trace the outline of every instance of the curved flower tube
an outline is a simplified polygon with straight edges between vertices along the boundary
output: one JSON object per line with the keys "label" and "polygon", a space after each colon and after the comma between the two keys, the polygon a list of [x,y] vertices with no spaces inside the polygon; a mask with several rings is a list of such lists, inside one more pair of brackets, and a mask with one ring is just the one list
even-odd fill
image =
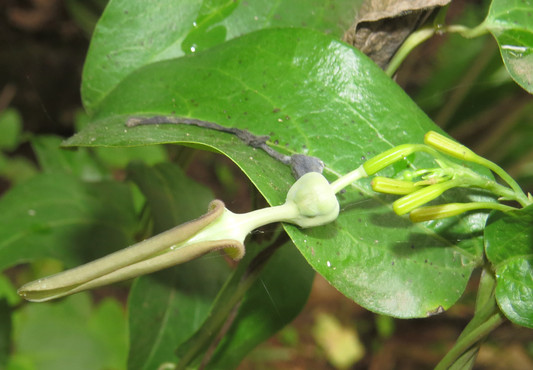
{"label": "curved flower tube", "polygon": [[335,220],[339,213],[339,205],[332,187],[322,175],[317,173],[308,173],[300,178],[291,188],[283,205],[261,209],[245,214],[235,214],[225,208],[222,201],[216,200],[210,203],[208,213],[197,219],[173,228],[122,250],[75,268],[27,284],[18,289],[18,294],[29,301],[42,302],[150,273],[197,258],[211,251],[222,249],[233,259],[238,260],[245,255],[244,240],[251,231],[266,224],[282,221],[292,223],[304,228],[323,225]]}

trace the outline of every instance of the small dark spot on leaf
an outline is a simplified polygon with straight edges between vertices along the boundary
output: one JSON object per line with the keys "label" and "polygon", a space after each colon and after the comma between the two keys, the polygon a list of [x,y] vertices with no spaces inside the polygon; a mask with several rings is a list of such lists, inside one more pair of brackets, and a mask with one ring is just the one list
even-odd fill
{"label": "small dark spot on leaf", "polygon": [[362,192],[359,192],[360,197],[361,196],[364,196]]}
{"label": "small dark spot on leaf", "polygon": [[464,274],[460,275],[464,278],[465,278],[465,275]]}
{"label": "small dark spot on leaf", "polygon": [[289,145],[289,143],[287,143],[286,142],[285,147],[288,147]]}
{"label": "small dark spot on leaf", "polygon": [[304,122],[308,122],[308,119],[304,119]]}
{"label": "small dark spot on leaf", "polygon": [[361,160],[365,160],[366,159],[363,155],[361,158]]}
{"label": "small dark spot on leaf", "polygon": [[129,13],[126,9],[124,12],[125,14],[129,14]]}
{"label": "small dark spot on leaf", "polygon": [[231,119],[231,116],[227,116],[227,119]]}
{"label": "small dark spot on leaf", "polygon": [[303,144],[302,149],[306,149],[306,145],[304,145]]}
{"label": "small dark spot on leaf", "polygon": [[276,140],[275,139],[274,144],[278,145],[276,144],[279,144],[279,142],[280,141]]}
{"label": "small dark spot on leaf", "polygon": [[274,108],[272,112],[275,113],[277,113],[281,110],[279,108],[275,108],[275,110]]}
{"label": "small dark spot on leaf", "polygon": [[391,265],[394,265],[394,262],[392,262]]}
{"label": "small dark spot on leaf", "polygon": [[362,221],[360,217],[358,220],[358,222],[360,222],[361,224]]}
{"label": "small dark spot on leaf", "polygon": [[413,249],[416,247],[413,245],[410,246],[412,250]]}
{"label": "small dark spot on leaf", "polygon": [[423,262],[427,263],[429,261],[427,259]]}
{"label": "small dark spot on leaf", "polygon": [[247,115],[247,112],[243,112],[244,115]]}
{"label": "small dark spot on leaf", "polygon": [[176,113],[176,111],[172,111],[171,114],[171,115],[175,115]]}
{"label": "small dark spot on leaf", "polygon": [[285,117],[286,120],[290,120],[290,118],[287,114]]}

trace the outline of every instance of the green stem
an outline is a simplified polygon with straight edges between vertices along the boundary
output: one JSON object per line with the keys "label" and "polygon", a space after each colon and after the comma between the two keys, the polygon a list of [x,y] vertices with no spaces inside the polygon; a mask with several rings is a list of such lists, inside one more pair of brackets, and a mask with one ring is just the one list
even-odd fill
{"label": "green stem", "polygon": [[500,312],[497,312],[482,324],[468,334],[458,340],[454,347],[450,350],[437,366],[434,370],[448,370],[455,362],[455,361],[471,348],[475,344],[486,337],[489,333],[500,325],[506,320],[504,315]]}
{"label": "green stem", "polygon": [[451,33],[457,33],[466,38],[473,38],[481,36],[489,32],[489,30],[485,22],[480,23],[477,27],[471,28],[461,25],[451,25],[443,27],[443,31]]}
{"label": "green stem", "polygon": [[395,73],[398,68],[405,59],[411,52],[417,46],[428,39],[435,34],[435,28],[433,26],[422,28],[414,32],[406,39],[402,45],[395,54],[384,72],[390,77]]}
{"label": "green stem", "polygon": [[352,183],[360,179],[368,176],[362,164],[361,166],[347,174],[335,181],[330,185],[334,193],[337,193]]}
{"label": "green stem", "polygon": [[514,196],[510,199],[516,199],[524,208],[532,203],[527,197],[516,181],[499,166],[492,162],[482,157],[478,156],[478,160],[476,162],[488,168],[494,172],[501,177],[504,181],[508,183],[510,187],[514,190]]}

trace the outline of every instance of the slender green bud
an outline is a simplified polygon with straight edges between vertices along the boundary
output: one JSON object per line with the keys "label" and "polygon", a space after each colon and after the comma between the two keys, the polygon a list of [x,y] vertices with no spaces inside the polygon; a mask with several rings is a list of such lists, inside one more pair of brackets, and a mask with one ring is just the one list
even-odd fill
{"label": "slender green bud", "polygon": [[419,145],[413,144],[405,144],[390,149],[366,161],[363,165],[364,170],[368,176],[372,175],[380,171],[390,165],[400,160],[418,150]]}
{"label": "slender green bud", "polygon": [[434,131],[430,131],[426,133],[424,138],[424,142],[428,145],[436,149],[453,157],[463,160],[474,162],[478,162],[478,156],[472,151],[468,148]]}
{"label": "slender green bud", "polygon": [[443,205],[423,207],[415,209],[409,215],[412,222],[421,222],[445,218],[455,216],[471,210],[486,209],[495,209],[504,211],[517,210],[514,208],[497,203],[479,202],[472,203],[452,203]]}
{"label": "slender green bud", "polygon": [[393,208],[394,212],[400,215],[406,214],[419,207],[431,201],[441,195],[445,191],[449,189],[458,185],[458,181],[451,180],[449,181],[429,186],[410,194],[403,197],[393,203]]}
{"label": "slender green bud", "polygon": [[416,186],[414,182],[408,181],[399,180],[383,177],[376,177],[371,181],[372,189],[376,192],[391,194],[404,195],[409,194],[422,188],[422,186]]}

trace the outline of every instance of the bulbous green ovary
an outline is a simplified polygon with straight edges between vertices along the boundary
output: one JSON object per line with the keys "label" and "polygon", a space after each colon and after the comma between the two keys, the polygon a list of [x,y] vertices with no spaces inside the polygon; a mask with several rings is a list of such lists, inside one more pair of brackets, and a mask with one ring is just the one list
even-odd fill
{"label": "bulbous green ovary", "polygon": [[334,191],[324,176],[318,173],[312,172],[301,177],[291,188],[287,196],[287,202],[294,202],[299,211],[299,216],[289,221],[303,228],[319,226],[332,222],[338,217],[340,207]]}

